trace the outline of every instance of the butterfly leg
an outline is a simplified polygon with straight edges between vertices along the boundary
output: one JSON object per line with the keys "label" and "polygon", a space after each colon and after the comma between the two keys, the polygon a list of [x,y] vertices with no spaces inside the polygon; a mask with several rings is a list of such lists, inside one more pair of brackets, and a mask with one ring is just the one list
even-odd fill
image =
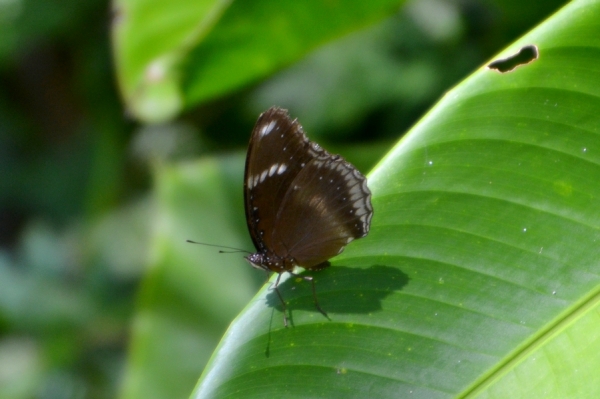
{"label": "butterfly leg", "polygon": [[283,315],[284,323],[284,327],[288,328],[287,308],[285,302],[281,293],[278,288],[278,287],[282,273],[279,273],[275,283],[274,285],[274,289],[276,292],[281,302],[282,306]]}
{"label": "butterfly leg", "polygon": [[292,272],[287,271],[291,274],[291,275],[302,279],[311,283],[312,288],[313,298],[316,309],[320,311],[328,320],[330,318],[329,317],[327,313],[322,309],[318,302],[315,285],[314,278],[311,276],[302,276]]}

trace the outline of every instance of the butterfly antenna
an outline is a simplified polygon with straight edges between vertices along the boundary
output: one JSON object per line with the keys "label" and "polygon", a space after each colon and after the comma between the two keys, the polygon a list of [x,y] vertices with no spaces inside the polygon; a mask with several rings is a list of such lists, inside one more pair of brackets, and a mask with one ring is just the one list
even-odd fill
{"label": "butterfly antenna", "polygon": [[207,246],[220,248],[224,248],[229,250],[231,251],[226,251],[220,250],[219,253],[234,253],[241,252],[251,254],[252,252],[246,250],[233,247],[211,244],[193,241],[191,240],[186,240],[186,242],[194,244],[202,245]]}

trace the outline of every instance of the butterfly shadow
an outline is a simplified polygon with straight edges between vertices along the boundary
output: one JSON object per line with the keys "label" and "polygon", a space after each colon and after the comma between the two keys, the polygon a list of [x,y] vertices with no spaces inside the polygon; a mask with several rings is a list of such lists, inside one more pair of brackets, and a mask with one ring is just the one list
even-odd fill
{"label": "butterfly shadow", "polygon": [[[382,265],[375,265],[365,268],[356,268],[337,265],[321,271],[303,271],[298,278],[292,276],[279,284],[279,290],[286,303],[288,315],[291,324],[293,325],[293,310],[305,310],[320,313],[315,304],[312,292],[311,283],[300,277],[312,276],[315,283],[317,299],[322,309],[329,314],[365,314],[375,312],[382,309],[381,303],[383,299],[394,292],[402,289],[409,281],[408,276],[398,268]],[[283,311],[281,302],[275,291],[271,290],[266,297],[267,306]],[[323,318],[331,320],[331,316]]]}

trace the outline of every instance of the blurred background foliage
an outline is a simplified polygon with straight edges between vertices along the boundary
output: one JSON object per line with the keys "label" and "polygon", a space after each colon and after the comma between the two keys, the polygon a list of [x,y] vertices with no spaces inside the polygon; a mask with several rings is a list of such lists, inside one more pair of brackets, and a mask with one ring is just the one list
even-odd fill
{"label": "blurred background foliage", "polygon": [[[209,100],[203,100],[175,119],[152,126],[135,120],[120,99],[111,53],[111,4],[103,0],[12,0],[0,2],[0,246],[0,398],[112,398],[119,394],[126,368],[131,325],[136,311],[136,301],[144,302],[144,289],[139,289],[152,261],[151,237],[157,224],[156,197],[168,198],[169,185],[152,183],[169,172],[186,183],[185,168],[171,171],[167,165],[183,165],[188,161],[214,162],[232,170],[224,185],[221,175],[204,178],[204,187],[228,191],[242,189],[240,177],[248,136],[258,114],[274,104],[290,109],[292,115],[299,118],[311,138],[352,160],[364,172],[449,88],[504,46],[554,12],[564,1],[537,2],[454,0],[425,0],[408,2],[378,22],[323,45],[298,62],[264,80]],[[191,346],[202,346],[206,357],[181,359],[197,378],[229,320],[222,317],[205,337],[189,337]],[[213,227],[221,223],[208,204],[197,203],[198,213],[181,214],[188,224]],[[166,387],[162,397],[173,397],[192,390],[194,379],[170,393]],[[221,311],[217,302],[211,305],[213,314],[235,315],[239,307]],[[250,278],[250,287],[257,287],[265,280],[262,275]],[[249,299],[254,289],[243,289],[241,296]],[[200,261],[209,251],[195,251]],[[243,232],[243,219],[233,222]],[[236,245],[238,238],[219,244]],[[160,15],[152,22],[160,26]],[[202,314],[185,316],[201,319]],[[235,279],[228,282],[235,289]]]}

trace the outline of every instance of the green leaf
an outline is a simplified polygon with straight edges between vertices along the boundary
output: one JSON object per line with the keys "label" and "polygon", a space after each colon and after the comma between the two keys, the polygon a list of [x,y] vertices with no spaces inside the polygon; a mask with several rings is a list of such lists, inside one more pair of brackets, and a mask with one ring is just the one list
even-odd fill
{"label": "green leaf", "polygon": [[147,122],[164,121],[203,101],[223,95],[256,81],[297,60],[321,44],[378,21],[395,10],[402,0],[381,0],[366,2],[358,0],[328,1],[314,0],[299,2],[178,0],[174,2],[159,2],[148,0],[116,0],[114,8],[113,35],[116,69],[122,94],[132,114]]}
{"label": "green leaf", "polygon": [[599,397],[596,371],[600,366],[600,322],[598,305],[600,288],[600,67],[600,1],[574,1],[495,58],[516,54],[522,46],[536,44],[540,58],[507,74],[481,68],[444,97],[369,175],[375,213],[369,237],[353,242],[328,270],[314,273],[320,305],[328,312],[330,321],[314,308],[309,284],[287,278],[280,287],[291,313],[294,327],[284,328],[278,299],[266,284],[229,328],[196,387],[193,398],[244,397],[437,398],[475,396],[495,398],[530,398]]}

